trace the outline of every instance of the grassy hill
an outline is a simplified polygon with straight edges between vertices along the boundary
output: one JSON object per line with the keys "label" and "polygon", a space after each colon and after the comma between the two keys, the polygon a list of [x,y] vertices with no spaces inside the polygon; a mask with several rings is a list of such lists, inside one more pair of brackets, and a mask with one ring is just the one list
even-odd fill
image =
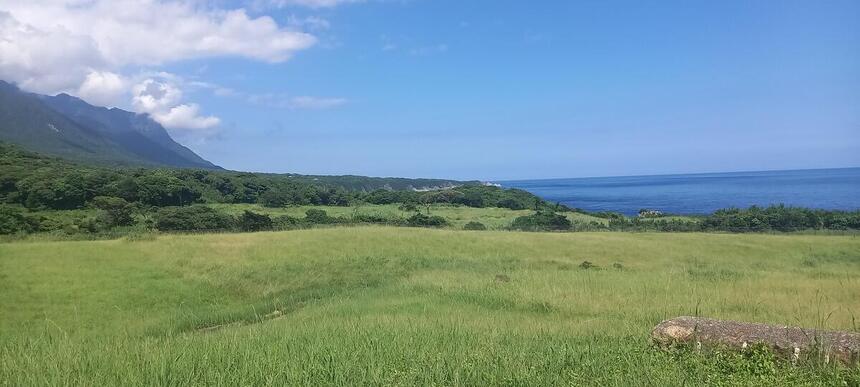
{"label": "grassy hill", "polygon": [[[720,318],[858,331],[856,316],[860,307],[860,240],[855,237],[745,234],[549,233],[475,232],[379,227],[359,227],[245,234],[163,235],[147,240],[0,243],[0,385],[516,385],[854,385],[860,381],[860,371],[823,366],[796,367],[764,355],[705,355],[682,350],[666,354],[649,346],[648,331],[663,318],[696,314]],[[584,260],[600,268],[581,269]]]}

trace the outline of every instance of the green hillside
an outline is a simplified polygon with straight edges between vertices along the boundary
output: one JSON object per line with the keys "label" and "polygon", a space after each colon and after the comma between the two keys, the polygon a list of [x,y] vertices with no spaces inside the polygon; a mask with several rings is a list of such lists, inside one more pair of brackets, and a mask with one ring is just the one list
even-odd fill
{"label": "green hillside", "polygon": [[215,165],[203,159],[190,150],[174,141],[163,127],[147,116],[121,110],[92,106],[81,100],[64,94],[52,97],[23,92],[13,85],[0,80],[0,141],[17,144],[29,150],[73,160],[99,164],[129,166],[161,166],[218,169]]}

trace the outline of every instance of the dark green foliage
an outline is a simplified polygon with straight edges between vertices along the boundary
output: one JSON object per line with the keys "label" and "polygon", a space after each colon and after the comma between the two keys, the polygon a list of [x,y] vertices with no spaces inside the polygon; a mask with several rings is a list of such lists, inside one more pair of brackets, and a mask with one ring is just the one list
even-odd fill
{"label": "dark green foliage", "polygon": [[405,221],[402,217],[390,217],[381,215],[371,214],[367,214],[357,213],[352,216],[351,221],[354,223],[379,224],[390,225],[404,225]]}
{"label": "dark green foliage", "polygon": [[23,233],[38,231],[40,226],[38,219],[34,217],[25,215],[23,211],[19,209],[4,205],[0,205],[0,235],[8,234],[12,234],[20,232],[25,232]]}
{"label": "dark green foliage", "polygon": [[464,230],[473,230],[478,231],[487,229],[485,225],[479,222],[473,221],[469,222],[464,225]]}
{"label": "dark green foliage", "polygon": [[273,229],[278,230],[290,230],[299,228],[303,227],[304,224],[302,219],[286,215],[278,216],[272,220]]}
{"label": "dark green foliage", "polygon": [[670,219],[656,219],[642,218],[610,217],[608,224],[608,229],[615,231],[627,231],[658,232],[662,231],[669,232],[690,232],[701,231],[701,226],[699,222],[692,220]]}
{"label": "dark green foliage", "polygon": [[234,227],[234,219],[230,216],[220,212],[210,207],[202,206],[188,206],[186,207],[165,207],[158,210],[155,216],[155,224],[157,229],[163,231],[222,231],[229,230]]}
{"label": "dark green foliage", "polygon": [[821,229],[845,230],[850,229],[860,229],[860,211],[849,212],[817,210],[780,205],[763,208],[754,206],[744,210],[734,208],[719,210],[702,220],[702,229],[707,231],[716,230],[722,230],[735,232],[778,231],[784,232]]}
{"label": "dark green foliage", "polygon": [[329,216],[324,210],[314,209],[310,209],[306,211],[305,222],[312,224],[329,224],[336,223],[337,219]]}
{"label": "dark green foliage", "polygon": [[537,211],[535,214],[519,217],[515,219],[511,226],[511,229],[525,231],[561,231],[571,229],[571,222],[564,215],[560,215],[550,211]]}
{"label": "dark green foliage", "polygon": [[417,213],[407,218],[407,225],[411,227],[440,227],[448,225],[447,220],[442,217],[438,216],[434,216],[426,215],[421,213]]}
{"label": "dark green foliage", "polygon": [[608,229],[618,231],[692,232],[704,231],[753,232],[789,232],[811,230],[860,230],[860,211],[833,211],[791,207],[777,205],[763,208],[755,206],[745,209],[732,208],[719,210],[712,214],[694,219],[647,219],[646,217],[628,218],[621,216],[609,215]]}
{"label": "dark green foliage", "polygon": [[200,199],[201,193],[179,178],[169,171],[161,170],[157,170],[152,173],[143,176],[137,180],[138,188],[138,194],[141,202],[149,205],[161,207],[168,206],[180,206],[193,204]]}
{"label": "dark green foliage", "polygon": [[117,226],[128,226],[134,223],[133,215],[135,207],[122,198],[114,197],[99,196],[94,198],[91,203],[95,207],[101,210],[98,219],[105,227],[109,228]]}
{"label": "dark green foliage", "polygon": [[245,210],[243,214],[237,219],[237,224],[240,230],[248,232],[271,230],[273,229],[273,221],[268,215],[255,213],[247,210]]}

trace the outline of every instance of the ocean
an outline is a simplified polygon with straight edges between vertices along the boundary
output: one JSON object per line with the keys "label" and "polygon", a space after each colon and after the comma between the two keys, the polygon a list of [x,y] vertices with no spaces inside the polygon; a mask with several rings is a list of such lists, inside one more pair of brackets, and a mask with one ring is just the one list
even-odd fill
{"label": "ocean", "polygon": [[860,210],[860,168],[829,169],[665,175],[506,181],[496,182],[504,187],[523,189],[552,202],[557,202],[592,212],[612,211],[634,216],[642,208],[659,210],[669,214],[707,214],[721,208],[735,207],[744,208],[754,205],[763,206],[774,204],[826,209]]}

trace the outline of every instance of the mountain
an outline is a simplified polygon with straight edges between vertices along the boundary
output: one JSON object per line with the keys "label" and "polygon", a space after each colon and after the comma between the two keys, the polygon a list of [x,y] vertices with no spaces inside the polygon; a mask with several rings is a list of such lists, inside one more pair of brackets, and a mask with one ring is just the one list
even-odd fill
{"label": "mountain", "polygon": [[13,85],[0,80],[0,140],[18,144],[34,151],[80,161],[114,165],[164,166],[191,168],[220,169],[221,168],[202,158],[189,149],[175,142],[162,126],[147,116],[114,108],[110,109],[91,105],[80,99],[64,94],[48,96],[23,92]]}

